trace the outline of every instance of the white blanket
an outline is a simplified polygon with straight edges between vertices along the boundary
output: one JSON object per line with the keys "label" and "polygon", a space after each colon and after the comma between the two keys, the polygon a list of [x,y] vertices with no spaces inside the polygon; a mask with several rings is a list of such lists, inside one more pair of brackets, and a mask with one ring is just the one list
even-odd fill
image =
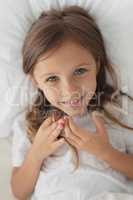
{"label": "white blanket", "polygon": [[129,194],[121,193],[116,193],[107,192],[103,193],[94,197],[88,200],[133,200],[133,195]]}

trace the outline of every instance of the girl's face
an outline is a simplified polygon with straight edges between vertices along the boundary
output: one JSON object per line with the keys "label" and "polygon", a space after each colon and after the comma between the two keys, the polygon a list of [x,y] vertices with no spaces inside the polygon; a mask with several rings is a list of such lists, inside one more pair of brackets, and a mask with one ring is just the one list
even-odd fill
{"label": "girl's face", "polygon": [[46,53],[44,55],[39,61],[36,65],[33,73],[34,79],[38,86],[43,92],[48,101],[54,106],[62,110],[70,116],[83,115],[87,110],[87,106],[90,100],[94,94],[96,89],[96,63],[91,53],[80,45],[72,41],[67,40],[58,48],[55,51]]}

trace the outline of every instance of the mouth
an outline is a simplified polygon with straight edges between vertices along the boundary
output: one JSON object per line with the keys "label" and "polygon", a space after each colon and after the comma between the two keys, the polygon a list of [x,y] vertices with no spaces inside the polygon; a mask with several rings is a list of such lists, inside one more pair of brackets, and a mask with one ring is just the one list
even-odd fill
{"label": "mouth", "polygon": [[83,97],[82,95],[80,99],[72,99],[74,100],[60,102],[60,104],[63,104],[67,106],[73,107],[77,107],[81,106],[81,103],[83,99]]}

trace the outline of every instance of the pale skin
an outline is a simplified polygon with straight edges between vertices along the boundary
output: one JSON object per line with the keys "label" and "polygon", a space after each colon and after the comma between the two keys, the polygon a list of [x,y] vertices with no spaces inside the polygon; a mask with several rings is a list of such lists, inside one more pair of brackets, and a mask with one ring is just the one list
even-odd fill
{"label": "pale skin", "polygon": [[[62,145],[65,143],[65,139],[57,139],[60,133],[60,130],[64,128],[65,132],[65,138],[80,151],[81,150],[85,151],[94,155],[99,159],[104,160],[113,168],[121,172],[130,179],[133,179],[133,156],[119,152],[112,147],[109,142],[107,132],[105,128],[104,123],[101,117],[91,116],[96,127],[96,133],[93,135],[91,131],[87,131],[75,124],[71,117],[74,116],[84,114],[86,110],[86,105],[95,93],[96,87],[96,75],[99,67],[90,52],[74,42],[70,41],[66,41],[55,52],[49,53],[44,55],[43,59],[39,61],[35,67],[33,77],[30,77],[35,87],[39,87],[47,98],[50,103],[68,114],[68,119],[62,119],[62,121],[62,125],[58,126],[61,122],[61,121],[54,123],[50,117],[42,123],[36,135],[33,143],[24,161],[20,167],[14,167],[13,169],[11,181],[12,190],[17,199],[22,200],[26,200],[34,190],[39,174],[41,166],[44,160]],[[75,98],[79,97],[84,94],[84,104],[76,110],[61,103],[62,101],[66,101]],[[46,81],[50,76],[54,77],[53,82]],[[52,73],[52,75],[45,75],[48,73]]]}
{"label": "pale skin", "polygon": [[130,179],[133,180],[133,155],[130,155],[119,151],[115,149],[110,145],[108,136],[106,128],[105,128],[103,119],[97,114],[95,112],[92,114],[92,118],[96,128],[96,130],[95,134],[90,131],[87,130],[87,131],[82,128],[81,128],[75,124],[73,120],[70,118],[66,121],[68,121],[65,125],[66,139],[74,146],[79,150],[81,150],[85,151],[94,155],[99,159],[105,161],[114,169],[122,173]]}
{"label": "pale skin", "polygon": [[37,180],[38,178],[41,166],[45,158],[46,158],[62,145],[65,143],[64,139],[62,138],[58,140],[57,139],[60,133],[60,131],[63,127],[59,125],[59,121],[53,122],[52,117],[48,117],[40,127],[37,133],[33,143],[24,161],[21,166],[22,167],[14,167],[13,170],[11,179],[11,183],[12,191],[15,197],[20,200],[27,200],[27,199],[33,191]]}

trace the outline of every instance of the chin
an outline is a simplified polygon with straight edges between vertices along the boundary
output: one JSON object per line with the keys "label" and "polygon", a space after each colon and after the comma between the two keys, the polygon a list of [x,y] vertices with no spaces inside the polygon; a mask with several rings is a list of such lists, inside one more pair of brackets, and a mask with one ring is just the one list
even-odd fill
{"label": "chin", "polygon": [[77,109],[73,110],[75,109],[65,110],[63,109],[64,112],[71,117],[80,116],[84,115],[87,111],[87,106],[86,108],[82,108],[75,110]]}

